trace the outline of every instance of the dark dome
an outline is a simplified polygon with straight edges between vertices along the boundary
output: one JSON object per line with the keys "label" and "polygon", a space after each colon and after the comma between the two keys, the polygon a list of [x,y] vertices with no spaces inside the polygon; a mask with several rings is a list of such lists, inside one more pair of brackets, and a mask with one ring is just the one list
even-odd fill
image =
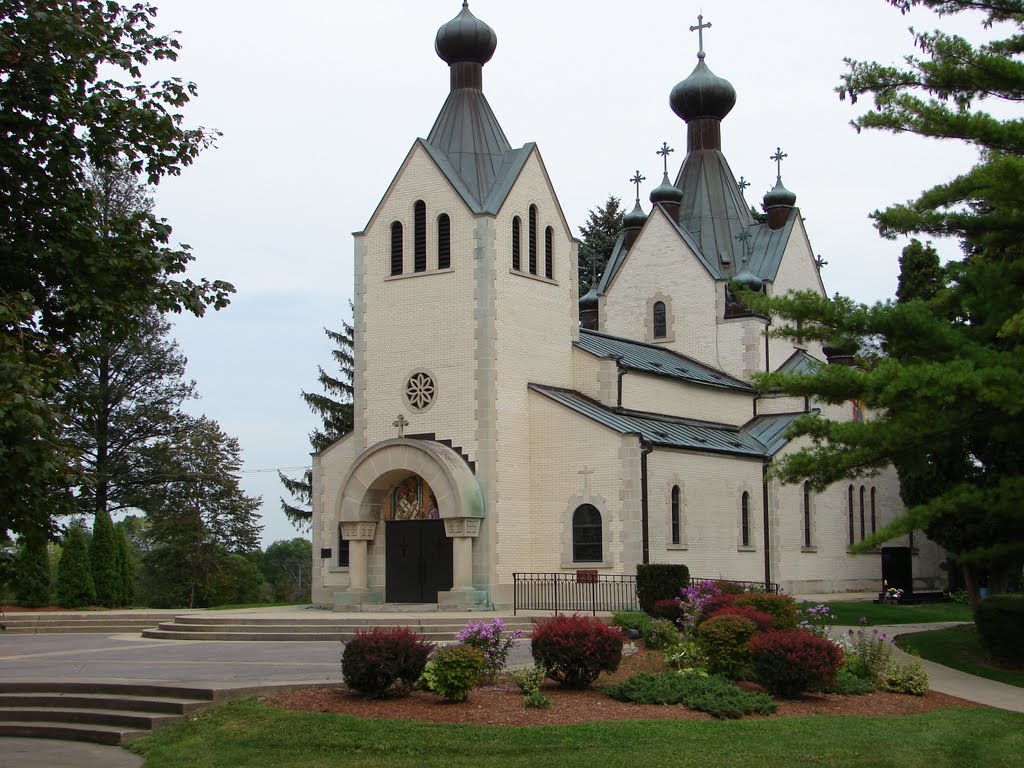
{"label": "dark dome", "polygon": [[650,193],[650,200],[652,204],[663,203],[677,204],[681,203],[683,196],[683,192],[671,183],[666,172],[661,184]]}
{"label": "dark dome", "polygon": [[736,101],[736,90],[728,81],[713,74],[702,57],[690,76],[676,85],[670,94],[670,104],[674,112],[686,122],[699,118],[716,118],[721,120],[731,111]]}
{"label": "dark dome", "polygon": [[643,211],[638,201],[632,211],[624,216],[623,223],[625,229],[639,229],[644,225],[648,217]]}
{"label": "dark dome", "polygon": [[746,288],[753,291],[760,291],[763,285],[763,281],[747,269],[744,269],[733,279],[741,285]]}
{"label": "dark dome", "polygon": [[497,39],[494,30],[488,25],[474,16],[468,8],[468,2],[463,2],[463,9],[455,18],[444,25],[436,32],[435,49],[439,57],[450,65],[459,62],[475,62],[482,65],[488,62],[496,51]]}
{"label": "dark dome", "polygon": [[763,199],[763,205],[765,209],[777,207],[794,207],[797,198],[796,194],[784,187],[779,176],[775,187],[766,194]]}
{"label": "dark dome", "polygon": [[597,308],[599,303],[599,296],[596,281],[590,288],[589,292],[579,299],[579,307],[581,310],[593,308]]}

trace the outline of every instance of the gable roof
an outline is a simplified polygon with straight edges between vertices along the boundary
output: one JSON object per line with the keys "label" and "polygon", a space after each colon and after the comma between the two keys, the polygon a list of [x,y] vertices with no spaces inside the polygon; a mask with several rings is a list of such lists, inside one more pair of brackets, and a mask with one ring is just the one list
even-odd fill
{"label": "gable roof", "polygon": [[619,365],[630,370],[678,379],[702,385],[731,389],[746,393],[753,393],[754,389],[750,384],[663,347],[618,337],[592,330],[580,329],[578,346],[596,356],[616,359]]}
{"label": "gable roof", "polygon": [[814,357],[802,349],[796,349],[792,355],[780,366],[776,371],[799,374],[812,374],[817,373],[819,368],[826,363]]}

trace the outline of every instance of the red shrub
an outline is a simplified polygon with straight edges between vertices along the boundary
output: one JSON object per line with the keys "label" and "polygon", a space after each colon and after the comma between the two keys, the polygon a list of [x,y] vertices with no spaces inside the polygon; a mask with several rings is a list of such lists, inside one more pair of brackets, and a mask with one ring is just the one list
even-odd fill
{"label": "red shrub", "polygon": [[833,642],[799,630],[787,630],[758,635],[752,638],[747,646],[757,679],[771,693],[787,697],[795,697],[806,691],[822,690],[834,684],[836,674],[843,660],[843,653]]}
{"label": "red shrub", "polygon": [[769,614],[751,608],[733,607],[725,607],[717,610],[706,618],[729,615],[744,617],[752,621],[757,628],[758,633],[769,632],[775,630],[775,617]]}
{"label": "red shrub", "polygon": [[604,671],[616,671],[621,660],[624,636],[619,628],[614,628],[595,618],[583,616],[558,614],[550,619],[540,622],[531,634],[532,652],[535,661],[545,667],[548,676],[567,689],[585,689]]}
{"label": "red shrub", "polygon": [[703,612],[698,620],[698,624],[720,610],[729,607],[733,607],[737,596],[729,593],[724,593],[711,599],[705,604]]}
{"label": "red shrub", "polygon": [[678,620],[681,615],[681,611],[678,601],[674,599],[664,599],[655,601],[652,607],[650,614],[653,618],[662,618],[674,621]]}
{"label": "red shrub", "polygon": [[375,627],[367,631],[359,631],[352,640],[345,644],[342,656],[342,675],[347,686],[367,697],[376,698],[384,696],[394,683],[401,681],[411,687],[421,675],[434,645],[407,627]]}
{"label": "red shrub", "polygon": [[798,615],[796,602],[793,597],[785,595],[754,593],[737,596],[735,606],[750,608],[772,615],[775,619],[775,628],[782,630],[796,629],[798,622]]}

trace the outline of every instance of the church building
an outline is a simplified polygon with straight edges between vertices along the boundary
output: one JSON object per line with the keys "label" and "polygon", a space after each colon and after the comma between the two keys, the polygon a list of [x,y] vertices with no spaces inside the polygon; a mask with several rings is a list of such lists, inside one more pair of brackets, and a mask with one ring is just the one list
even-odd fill
{"label": "church building", "polygon": [[[813,493],[807,486],[783,485],[769,474],[774,462],[801,446],[785,437],[788,426],[804,412],[835,420],[872,418],[855,404],[837,406],[757,393],[751,377],[765,370],[809,371],[820,365],[850,363],[811,343],[803,348],[769,334],[770,320],[750,312],[729,290],[737,283],[776,295],[798,290],[825,291],[794,195],[779,179],[763,201],[765,216],[754,216],[722,150],[721,126],[737,99],[734,87],[707,68],[702,41],[695,70],[672,90],[669,104],[686,126],[688,147],[673,181],[669,174],[669,146],[662,146],[665,174],[644,212],[638,195],[602,277],[586,296],[578,297],[577,243],[536,144],[512,147],[483,92],[483,68],[496,51],[497,35],[464,4],[460,13],[437,32],[436,53],[449,66],[451,91],[426,138],[417,139],[363,231],[355,235],[354,320],[354,429],[313,459],[313,601],[340,610],[372,610],[385,604],[416,603],[452,610],[512,606],[514,573],[634,574],[638,563],[686,563],[694,576],[779,583],[790,594],[878,590],[881,578],[880,553],[850,555],[846,550],[902,512],[897,475],[892,470]],[[891,543],[912,547],[915,584],[935,586],[943,554],[921,535]]]}

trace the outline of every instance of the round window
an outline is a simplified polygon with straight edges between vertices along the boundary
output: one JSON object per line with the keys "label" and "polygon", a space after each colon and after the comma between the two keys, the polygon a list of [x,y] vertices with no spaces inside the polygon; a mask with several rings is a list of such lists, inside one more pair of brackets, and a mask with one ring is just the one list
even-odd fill
{"label": "round window", "polygon": [[416,411],[425,411],[433,404],[436,394],[436,387],[432,376],[423,370],[411,375],[406,384],[404,392],[406,400],[411,408]]}

